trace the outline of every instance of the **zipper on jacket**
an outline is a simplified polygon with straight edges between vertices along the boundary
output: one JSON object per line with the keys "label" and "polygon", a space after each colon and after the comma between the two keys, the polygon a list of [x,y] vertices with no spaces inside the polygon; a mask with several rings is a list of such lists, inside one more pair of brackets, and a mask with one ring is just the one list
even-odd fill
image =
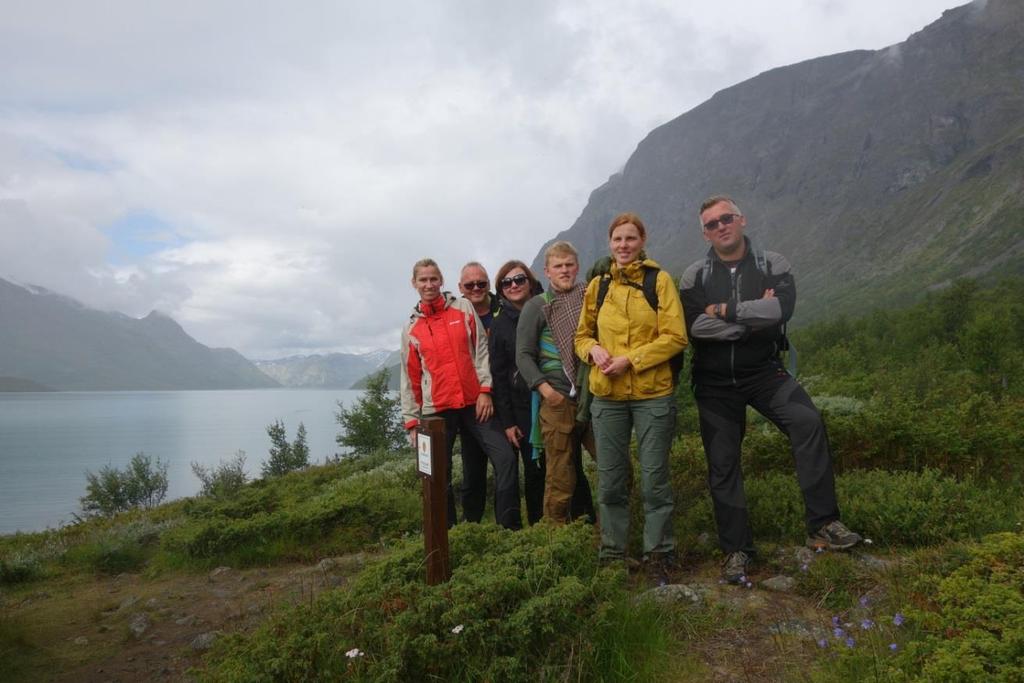
{"label": "zipper on jacket", "polygon": [[[739,294],[740,268],[741,263],[736,264],[735,269],[730,271],[730,277],[732,296],[732,300],[739,301]],[[735,340],[730,343],[730,372],[733,386],[737,386],[737,382],[735,374]]]}

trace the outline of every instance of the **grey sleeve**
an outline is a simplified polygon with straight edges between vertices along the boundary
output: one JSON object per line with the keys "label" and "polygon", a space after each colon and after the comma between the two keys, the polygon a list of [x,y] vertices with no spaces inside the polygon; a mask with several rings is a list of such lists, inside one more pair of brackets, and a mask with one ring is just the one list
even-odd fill
{"label": "grey sleeve", "polygon": [[543,317],[543,311],[540,302],[543,298],[535,297],[526,303],[520,315],[516,337],[516,365],[522,378],[531,389],[545,381],[545,377],[538,364],[539,334]]}
{"label": "grey sleeve", "polygon": [[729,322],[701,313],[692,324],[690,334],[694,338],[715,341],[733,341],[739,339],[745,334],[747,326],[739,323]]}
{"label": "grey sleeve", "polygon": [[779,298],[759,299],[739,302],[736,307],[736,318],[735,322],[753,329],[762,329],[780,323],[782,319],[782,310]]}

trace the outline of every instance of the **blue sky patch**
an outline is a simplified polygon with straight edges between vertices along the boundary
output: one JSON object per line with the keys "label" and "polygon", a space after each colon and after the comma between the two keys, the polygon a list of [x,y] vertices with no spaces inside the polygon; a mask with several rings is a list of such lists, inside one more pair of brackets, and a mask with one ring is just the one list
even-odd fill
{"label": "blue sky patch", "polygon": [[173,227],[151,212],[140,210],[127,213],[103,229],[111,241],[109,256],[112,263],[122,265],[136,262],[145,257],[157,252],[184,245],[187,241],[177,233]]}

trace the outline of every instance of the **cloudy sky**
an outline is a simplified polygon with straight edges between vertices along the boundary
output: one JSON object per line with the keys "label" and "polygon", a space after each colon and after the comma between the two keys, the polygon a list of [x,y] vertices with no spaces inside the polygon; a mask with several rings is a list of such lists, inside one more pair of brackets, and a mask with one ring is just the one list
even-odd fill
{"label": "cloudy sky", "polygon": [[251,358],[398,347],[398,331],[416,297],[410,285],[411,263],[424,256],[436,257],[454,288],[462,262],[480,259],[492,272],[509,257],[530,261],[544,241],[573,223],[593,189],[617,172],[647,132],[699,104],[717,91],[777,66],[852,49],[876,49],[901,41],[959,3],[955,0],[747,0],[537,1],[321,2],[0,0],[0,278],[44,286],[99,308],[141,317],[154,308],[172,316],[203,344],[234,347]]}

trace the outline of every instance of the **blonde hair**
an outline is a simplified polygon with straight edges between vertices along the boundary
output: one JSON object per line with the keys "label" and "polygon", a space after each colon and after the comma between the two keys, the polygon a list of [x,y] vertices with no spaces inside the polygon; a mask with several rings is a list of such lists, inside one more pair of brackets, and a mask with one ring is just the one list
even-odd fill
{"label": "blonde hair", "polygon": [[423,268],[430,267],[437,269],[439,275],[441,275],[441,271],[436,261],[430,258],[424,258],[419,260],[414,264],[413,269],[412,280],[415,281],[419,270]]}
{"label": "blonde hair", "polygon": [[545,268],[548,264],[552,257],[560,257],[573,256],[578,262],[579,258],[578,253],[574,246],[568,241],[561,240],[555,242],[548,247],[545,252]]}

